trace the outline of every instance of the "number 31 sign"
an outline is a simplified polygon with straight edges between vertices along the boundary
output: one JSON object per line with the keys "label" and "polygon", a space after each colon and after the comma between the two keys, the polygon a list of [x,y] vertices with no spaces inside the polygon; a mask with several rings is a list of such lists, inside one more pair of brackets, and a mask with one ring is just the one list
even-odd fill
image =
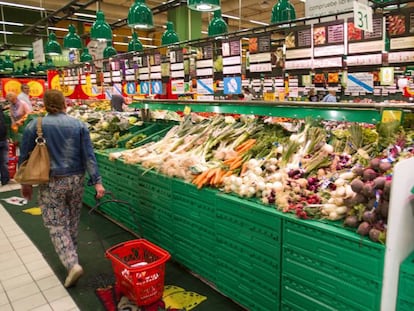
{"label": "number 31 sign", "polygon": [[373,15],[372,8],[367,4],[362,2],[354,1],[354,23],[355,27],[368,32],[372,32],[373,30]]}

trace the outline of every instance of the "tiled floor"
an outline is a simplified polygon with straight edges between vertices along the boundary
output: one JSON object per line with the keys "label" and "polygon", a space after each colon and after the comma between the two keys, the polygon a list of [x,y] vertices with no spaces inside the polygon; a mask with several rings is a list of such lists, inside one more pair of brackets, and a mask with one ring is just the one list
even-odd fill
{"label": "tiled floor", "polygon": [[[31,241],[15,222],[0,203],[0,304],[0,311],[26,311],[30,310],[35,311],[72,311],[79,310],[75,303],[40,253]],[[0,192],[10,191],[19,188],[18,184],[10,184],[0,187]]]}

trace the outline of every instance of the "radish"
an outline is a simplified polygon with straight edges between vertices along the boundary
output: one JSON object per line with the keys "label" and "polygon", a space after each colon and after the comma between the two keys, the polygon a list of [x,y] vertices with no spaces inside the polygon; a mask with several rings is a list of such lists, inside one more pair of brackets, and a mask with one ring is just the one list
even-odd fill
{"label": "radish", "polygon": [[358,227],[359,223],[358,218],[356,215],[350,215],[346,217],[344,221],[344,225],[346,226],[355,228]]}
{"label": "radish", "polygon": [[367,222],[363,221],[365,222],[363,222],[358,226],[357,233],[363,236],[364,236],[368,235],[371,228],[371,225]]}

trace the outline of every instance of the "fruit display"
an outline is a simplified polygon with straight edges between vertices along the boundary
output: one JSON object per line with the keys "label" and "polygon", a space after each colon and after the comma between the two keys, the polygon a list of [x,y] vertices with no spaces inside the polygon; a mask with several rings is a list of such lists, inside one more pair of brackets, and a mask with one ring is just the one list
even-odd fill
{"label": "fruit display", "polygon": [[[154,169],[168,176],[182,178],[192,183],[198,188],[211,187],[249,199],[260,200],[263,204],[271,206],[287,213],[293,213],[303,219],[316,219],[347,227],[364,236],[369,236],[373,241],[385,243],[390,191],[392,182],[393,166],[399,161],[413,156],[414,136],[413,131],[405,130],[398,122],[371,124],[325,121],[311,119],[276,122],[276,118],[265,118],[243,115],[239,117],[217,115],[209,119],[199,119],[188,116],[180,124],[173,126],[161,140],[109,155],[110,158],[122,158],[126,164],[138,163],[147,169]],[[198,124],[192,121],[199,120]]]}

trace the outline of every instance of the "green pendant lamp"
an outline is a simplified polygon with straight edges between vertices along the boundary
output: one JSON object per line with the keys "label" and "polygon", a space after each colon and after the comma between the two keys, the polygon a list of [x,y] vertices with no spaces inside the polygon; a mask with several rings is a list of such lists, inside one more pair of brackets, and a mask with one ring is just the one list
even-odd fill
{"label": "green pendant lamp", "polygon": [[96,20],[91,27],[90,36],[92,40],[105,41],[112,41],[112,31],[110,25],[105,21],[105,17],[103,12],[102,11],[98,11],[96,15]]}
{"label": "green pendant lamp", "polygon": [[134,28],[146,29],[150,29],[154,27],[153,20],[153,14],[152,12],[147,5],[146,6],[145,0],[135,0],[135,3],[131,6],[129,10],[127,19],[129,27]]}
{"label": "green pendant lamp", "polygon": [[214,11],[214,16],[210,23],[208,27],[208,36],[211,37],[219,36],[228,32],[228,28],[227,24],[222,17],[221,12],[221,10],[218,10]]}
{"label": "green pendant lamp", "polygon": [[30,50],[29,50],[27,58],[30,60],[33,60],[34,58],[33,49],[32,49]]}
{"label": "green pendant lamp", "polygon": [[9,55],[6,55],[6,57],[4,61],[3,66],[4,71],[12,72],[14,69],[14,65],[12,61],[11,60]]}
{"label": "green pendant lamp", "polygon": [[47,70],[54,69],[55,67],[55,66],[52,59],[50,58],[48,58],[45,65],[45,69]]}
{"label": "green pendant lamp", "polygon": [[22,75],[28,75],[29,73],[29,71],[26,64],[24,64],[23,67],[22,71]]}
{"label": "green pendant lamp", "polygon": [[87,47],[85,47],[84,46],[83,51],[80,57],[80,61],[83,62],[89,63],[93,61],[93,57],[92,56],[89,52],[89,51]]}
{"label": "green pendant lamp", "polygon": [[167,29],[166,30],[163,34],[161,40],[162,45],[172,45],[177,43],[180,42],[180,41],[177,34],[174,30],[174,26],[172,22],[167,22],[166,25]]}
{"label": "green pendant lamp", "polygon": [[198,11],[214,11],[220,9],[220,0],[188,0],[187,3],[188,8]]}
{"label": "green pendant lamp", "polygon": [[108,41],[107,43],[107,47],[104,49],[103,53],[103,57],[105,58],[109,58],[116,55],[117,53],[116,49],[113,47],[112,42]]}
{"label": "green pendant lamp", "polygon": [[28,70],[28,73],[32,75],[36,74],[36,69],[33,62],[32,63],[31,61],[30,66]]}
{"label": "green pendant lamp", "polygon": [[36,67],[36,73],[39,74],[44,74],[45,72],[45,65],[44,67],[43,63],[40,62]]}
{"label": "green pendant lamp", "polygon": [[290,0],[278,0],[280,1],[276,4],[275,4],[272,10],[271,20],[271,24],[275,24],[283,22],[295,20],[296,18],[296,14],[294,6],[288,1]]}
{"label": "green pendant lamp", "polygon": [[17,66],[15,72],[14,70],[14,75],[19,76],[23,75],[22,74],[22,68],[19,66]]}
{"label": "green pendant lamp", "polygon": [[60,44],[57,42],[55,33],[51,32],[49,35],[48,40],[46,44],[45,50],[45,54],[50,55],[58,55],[62,54],[62,50]]}
{"label": "green pendant lamp", "polygon": [[141,42],[138,38],[137,34],[134,32],[133,32],[131,41],[129,42],[128,47],[128,52],[138,52],[143,50],[143,46]]}
{"label": "green pendant lamp", "polygon": [[68,33],[64,38],[63,44],[64,48],[69,49],[81,49],[82,47],[82,42],[80,37],[76,32],[76,27],[75,29],[74,25],[70,24],[68,27],[69,32]]}

